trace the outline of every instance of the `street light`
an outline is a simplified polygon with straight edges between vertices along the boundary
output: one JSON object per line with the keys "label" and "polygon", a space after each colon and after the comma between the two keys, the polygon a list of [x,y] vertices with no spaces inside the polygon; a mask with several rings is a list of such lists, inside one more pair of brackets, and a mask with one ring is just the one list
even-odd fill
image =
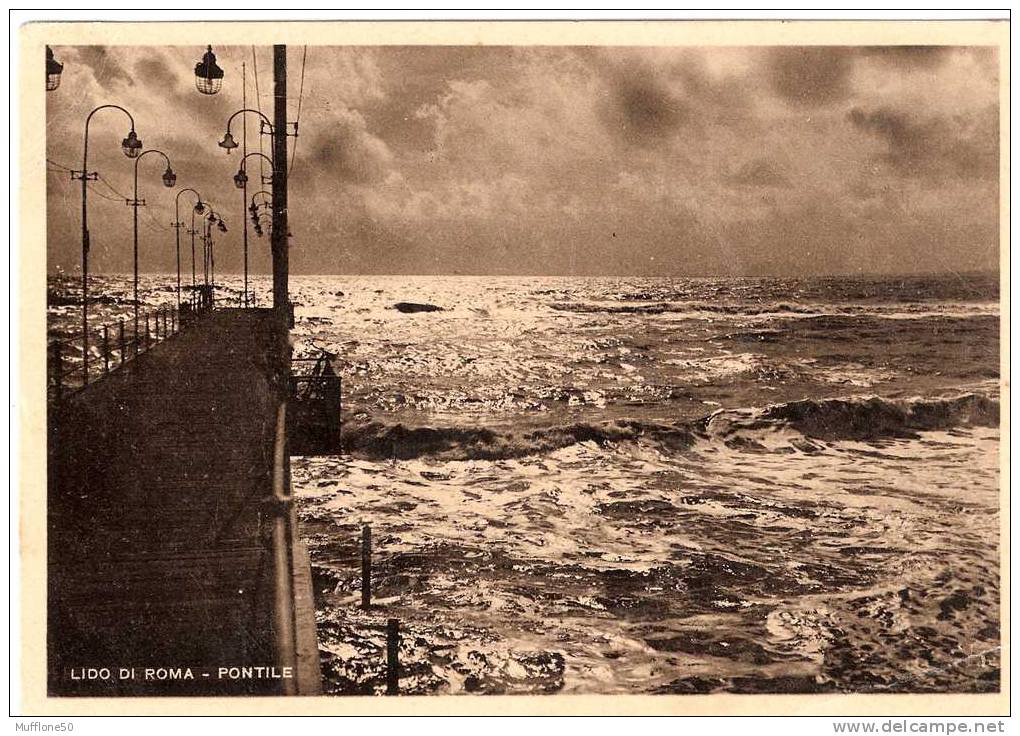
{"label": "street light", "polygon": [[[252,195],[250,204],[248,208],[251,216],[251,220],[253,228],[258,236],[262,238],[263,230],[261,223],[261,218],[269,213],[264,212],[262,208],[272,206],[272,194],[266,190],[261,190]],[[261,202],[256,201],[261,194],[265,200]]]}
{"label": "street light", "polygon": [[[163,157],[167,167],[162,177],[163,185],[171,189],[176,181],[176,176],[171,167],[170,161],[165,153],[157,149],[149,149],[134,158],[134,187],[133,192],[134,198],[125,203],[133,207],[133,252],[134,260],[133,283],[134,309],[134,333],[137,339],[139,324],[139,307],[138,284],[139,279],[138,256],[138,207],[146,205],[144,200],[140,200],[138,194],[138,166],[142,159],[149,154],[157,154]],[[136,338],[135,345],[136,352],[138,343]]]}
{"label": "street light", "polygon": [[215,290],[215,268],[212,231],[214,225],[223,233],[227,233],[227,227],[221,215],[210,208],[208,213],[204,219],[205,223],[205,231],[203,236],[204,248],[204,257],[205,281],[206,285],[211,286],[210,297],[210,307],[213,301],[212,296]]}
{"label": "street light", "polygon": [[63,65],[55,60],[52,50],[49,46],[46,46],[46,91],[52,91],[57,89],[60,85]]}
{"label": "street light", "polygon": [[[273,159],[260,152],[251,152],[244,155],[239,163],[239,169],[233,178],[236,188],[242,190],[242,208],[247,204],[247,185],[249,180],[246,170],[247,160],[253,156],[260,157],[268,163],[272,172],[273,168]],[[242,210],[243,232],[243,267],[244,277],[243,284],[244,304],[247,305],[248,295],[248,253],[249,249],[248,242],[248,223]],[[272,182],[272,176],[267,177],[263,175],[261,179],[263,185]]]}
{"label": "street light", "polygon": [[[204,213],[204,206],[199,202],[192,208],[191,217],[191,227],[187,230],[191,237],[191,254],[192,276],[192,301],[195,297],[197,288],[196,269],[195,235],[199,233],[195,226],[195,215]],[[193,306],[196,306],[193,300]]]}
{"label": "street light", "polygon": [[210,281],[210,272],[209,263],[210,259],[209,246],[209,227],[210,221],[215,221],[215,215],[210,211],[208,215],[203,218],[201,239],[203,244],[203,286],[208,288]]}
{"label": "street light", "polygon": [[238,115],[245,113],[251,113],[259,116],[262,128],[267,128],[272,136],[273,128],[272,124],[264,114],[257,110],[244,108],[233,113],[228,119],[225,134],[223,140],[218,143],[220,147],[225,149],[228,154],[234,149],[238,148],[239,144],[234,139],[230,129],[233,119]]}
{"label": "street light", "polygon": [[98,179],[98,172],[88,172],[88,142],[91,119],[98,111],[109,108],[120,110],[127,116],[130,122],[130,132],[122,143],[122,151],[130,158],[137,158],[143,143],[136,135],[134,117],[124,108],[114,104],[105,104],[94,108],[85,120],[82,170],[70,172],[72,180],[82,180],[82,216],[81,220],[82,234],[82,324],[83,330],[82,345],[83,383],[88,384],[88,256],[90,248],[90,237],[87,214],[87,202],[88,182]]}
{"label": "street light", "polygon": [[121,146],[124,153],[128,158],[138,158],[142,149],[142,142],[137,136],[133,128],[122,142]]}
{"label": "street light", "polygon": [[217,144],[228,151],[228,155],[231,150],[235,149],[239,146],[229,131],[225,133],[224,139]]}
{"label": "street light", "polygon": [[[196,198],[196,202],[193,208],[193,216],[195,211],[200,213],[204,211],[204,206],[199,192],[192,188],[183,188],[177,192],[175,199],[175,220],[173,224],[176,231],[176,259],[177,273],[176,294],[178,311],[180,310],[181,294],[181,268],[180,245],[180,229],[185,225],[180,221],[179,206],[179,200],[182,193],[189,192],[194,194]],[[193,287],[194,285],[194,237],[192,232],[192,255]]]}
{"label": "street light", "polygon": [[224,71],[217,65],[215,56],[210,45],[200,62],[195,66],[196,86],[199,92],[206,95],[213,95],[219,92],[222,86]]}

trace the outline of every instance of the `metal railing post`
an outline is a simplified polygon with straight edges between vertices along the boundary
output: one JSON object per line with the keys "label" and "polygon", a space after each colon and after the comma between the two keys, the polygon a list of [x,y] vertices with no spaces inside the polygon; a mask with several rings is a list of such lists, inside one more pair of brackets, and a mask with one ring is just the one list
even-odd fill
{"label": "metal railing post", "polygon": [[102,332],[102,341],[103,363],[104,374],[108,374],[110,366],[108,325],[104,324]]}
{"label": "metal railing post", "polygon": [[145,319],[145,347],[147,351],[151,345],[151,339],[149,319],[149,314],[150,313],[146,312]]}
{"label": "metal railing post", "polygon": [[124,324],[123,319],[119,319],[119,336],[120,358],[120,365],[123,366],[126,360],[126,344]]}

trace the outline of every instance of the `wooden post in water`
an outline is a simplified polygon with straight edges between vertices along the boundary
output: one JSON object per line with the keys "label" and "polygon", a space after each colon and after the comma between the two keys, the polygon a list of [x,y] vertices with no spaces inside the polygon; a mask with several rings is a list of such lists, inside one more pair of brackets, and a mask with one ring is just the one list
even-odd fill
{"label": "wooden post in water", "polygon": [[387,672],[386,695],[399,695],[399,644],[400,640],[399,629],[399,620],[391,618],[387,623]]}
{"label": "wooden post in water", "polygon": [[102,334],[102,346],[103,360],[104,374],[108,374],[110,366],[110,353],[108,329],[108,325],[104,324]]}
{"label": "wooden post in water", "polygon": [[361,583],[362,603],[362,608],[368,610],[371,605],[371,530],[369,524],[362,527],[362,541],[361,545],[362,561],[362,579]]}

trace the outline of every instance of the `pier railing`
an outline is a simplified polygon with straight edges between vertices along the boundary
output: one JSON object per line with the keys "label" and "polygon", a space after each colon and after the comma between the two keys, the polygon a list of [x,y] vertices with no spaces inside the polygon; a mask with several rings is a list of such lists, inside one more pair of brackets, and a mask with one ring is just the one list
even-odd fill
{"label": "pier railing", "polygon": [[58,402],[93,382],[118,370],[130,361],[178,333],[181,328],[181,316],[175,306],[171,305],[139,314],[137,328],[133,317],[124,318],[81,333],[51,341],[48,346],[48,399]]}
{"label": "pier railing", "polygon": [[215,286],[209,284],[189,287],[182,306],[194,312],[209,310],[215,307],[228,308],[255,309],[259,308],[259,302],[257,294],[254,290],[249,290],[246,295],[243,291],[237,293],[235,305],[234,297],[215,297]]}
{"label": "pier railing", "polygon": [[317,357],[297,357],[292,359],[293,368],[290,380],[290,405],[288,413],[289,433],[293,454],[309,455],[328,454],[339,450],[341,433],[342,391],[342,378],[333,366],[334,355],[323,350]]}

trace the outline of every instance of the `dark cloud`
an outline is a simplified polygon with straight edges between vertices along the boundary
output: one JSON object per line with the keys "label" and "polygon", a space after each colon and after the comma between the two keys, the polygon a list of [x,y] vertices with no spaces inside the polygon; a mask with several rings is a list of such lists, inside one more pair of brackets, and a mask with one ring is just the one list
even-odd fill
{"label": "dark cloud", "polygon": [[176,71],[168,68],[163,58],[157,55],[149,55],[136,62],[134,66],[134,79],[144,80],[146,84],[152,84],[169,91],[175,88],[179,81]]}
{"label": "dark cloud", "polygon": [[682,100],[665,85],[638,72],[634,74],[620,73],[614,81],[612,89],[614,110],[623,129],[623,135],[633,141],[644,141],[664,138],[676,130],[679,125],[688,119],[689,114]]}
{"label": "dark cloud", "polygon": [[77,61],[88,67],[91,71],[96,81],[101,85],[132,84],[133,80],[132,76],[126,72],[118,62],[110,58],[107,48],[102,46],[83,46],[77,48]]}
{"label": "dark cloud", "polygon": [[852,94],[851,83],[856,64],[864,62],[877,63],[888,70],[908,73],[920,71],[934,72],[945,66],[954,55],[969,55],[974,57],[994,74],[995,61],[997,54],[995,47],[971,47],[922,45],[891,45],[887,46],[835,47],[779,47],[768,49],[765,58],[765,67],[769,82],[774,92],[787,101],[806,106],[823,105],[846,99]]}
{"label": "dark cloud", "polygon": [[766,67],[773,90],[785,100],[802,105],[822,105],[846,98],[849,93],[849,82],[852,69],[853,50],[843,47],[776,47],[767,52]]}
{"label": "dark cloud", "polygon": [[671,49],[661,54],[610,54],[605,51],[582,50],[578,54],[604,82],[605,92],[601,108],[606,126],[628,143],[649,147],[659,145],[681,130],[699,132],[711,125],[729,125],[743,116],[748,106],[749,90],[746,81],[730,76],[713,76],[706,70],[702,55],[686,50]]}
{"label": "dark cloud", "polygon": [[854,127],[885,142],[887,151],[882,158],[905,176],[956,176],[994,179],[998,172],[998,114],[994,106],[968,115],[920,119],[908,111],[883,108],[867,111],[860,108],[851,109],[847,117]]}
{"label": "dark cloud", "polygon": [[910,120],[906,113],[887,109],[881,109],[869,112],[854,107],[848,114],[848,119],[859,129],[874,134],[888,142],[892,160],[908,160],[926,149],[926,141],[929,136],[930,129]]}
{"label": "dark cloud", "polygon": [[322,120],[313,139],[311,157],[313,164],[317,169],[329,172],[340,184],[347,183],[366,185],[380,182],[385,178],[393,156],[383,141],[367,132],[364,119],[354,110],[338,110],[327,119]]}
{"label": "dark cloud", "polygon": [[889,65],[901,68],[929,68],[941,66],[957,48],[950,46],[916,46],[902,45],[900,46],[879,46],[861,47],[856,50],[856,54],[861,57],[875,59]]}

